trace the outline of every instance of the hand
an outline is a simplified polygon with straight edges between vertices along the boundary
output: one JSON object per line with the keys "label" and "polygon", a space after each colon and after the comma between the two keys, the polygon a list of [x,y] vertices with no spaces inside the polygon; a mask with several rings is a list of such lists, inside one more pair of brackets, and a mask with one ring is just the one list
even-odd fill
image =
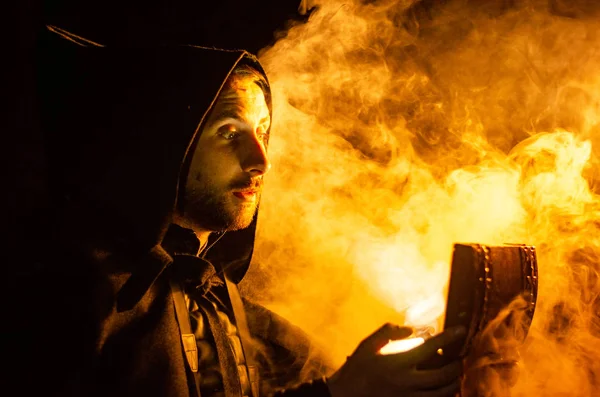
{"label": "hand", "polygon": [[438,369],[417,370],[417,366],[436,354],[437,350],[464,337],[466,331],[463,327],[451,328],[428,340],[423,344],[407,352],[388,355],[380,355],[378,351],[391,340],[403,339],[411,335],[413,331],[411,328],[387,324],[361,342],[355,351],[341,368],[328,379],[327,383],[332,397],[452,397],[460,390],[460,378],[462,374],[462,363],[458,360]]}

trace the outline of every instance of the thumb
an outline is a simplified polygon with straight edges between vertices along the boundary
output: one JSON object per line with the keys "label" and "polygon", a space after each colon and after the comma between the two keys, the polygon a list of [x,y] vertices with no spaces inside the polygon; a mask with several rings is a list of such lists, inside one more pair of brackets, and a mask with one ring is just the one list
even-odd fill
{"label": "thumb", "polygon": [[401,327],[390,323],[386,323],[380,328],[361,342],[356,350],[356,354],[371,354],[376,353],[384,346],[392,340],[404,339],[410,336],[415,331],[409,327]]}

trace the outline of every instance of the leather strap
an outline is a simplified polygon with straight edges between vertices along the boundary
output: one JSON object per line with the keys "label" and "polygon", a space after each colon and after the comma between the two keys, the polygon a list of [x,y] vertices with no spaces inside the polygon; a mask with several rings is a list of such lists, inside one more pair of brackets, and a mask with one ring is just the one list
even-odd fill
{"label": "leather strap", "polygon": [[218,359],[221,371],[224,391],[226,397],[242,397],[242,387],[238,370],[238,367],[229,337],[219,318],[217,311],[212,302],[202,296],[197,296],[195,299],[200,309],[203,313],[208,323],[210,330],[212,333],[217,350]]}
{"label": "leather strap", "polygon": [[180,331],[183,347],[188,365],[193,374],[197,397],[201,397],[200,388],[200,375],[198,371],[198,351],[195,336],[192,332],[188,309],[185,302],[185,297],[180,284],[174,280],[170,280],[171,289],[175,311]]}
{"label": "leather strap", "polygon": [[251,386],[250,391],[252,397],[259,397],[259,391],[258,368],[254,360],[255,356],[251,346],[252,341],[243,304],[237,285],[228,278],[227,275],[224,275],[225,282],[232,307],[235,320],[241,342],[242,349],[245,359],[248,378]]}

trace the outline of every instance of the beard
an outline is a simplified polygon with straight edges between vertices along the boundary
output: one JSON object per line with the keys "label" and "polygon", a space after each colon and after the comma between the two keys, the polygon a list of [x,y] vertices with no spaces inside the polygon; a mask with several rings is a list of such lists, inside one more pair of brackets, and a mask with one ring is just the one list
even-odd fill
{"label": "beard", "polygon": [[[261,193],[262,180],[257,180],[253,181],[248,179],[234,182],[226,189],[218,189],[211,187],[211,183],[201,183],[186,193],[186,210],[185,218],[190,222],[204,230],[215,232],[240,230],[248,227],[256,214]],[[232,193],[232,190],[250,188],[251,186],[257,190],[256,199],[250,202],[237,202]]]}

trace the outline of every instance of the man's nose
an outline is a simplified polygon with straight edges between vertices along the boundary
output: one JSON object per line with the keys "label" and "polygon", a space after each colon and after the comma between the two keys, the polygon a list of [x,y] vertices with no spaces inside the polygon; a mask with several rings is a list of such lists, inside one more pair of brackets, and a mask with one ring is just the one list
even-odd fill
{"label": "man's nose", "polygon": [[270,170],[271,166],[264,143],[257,139],[256,137],[248,141],[243,163],[242,167],[245,172],[250,173],[252,177],[264,175]]}

